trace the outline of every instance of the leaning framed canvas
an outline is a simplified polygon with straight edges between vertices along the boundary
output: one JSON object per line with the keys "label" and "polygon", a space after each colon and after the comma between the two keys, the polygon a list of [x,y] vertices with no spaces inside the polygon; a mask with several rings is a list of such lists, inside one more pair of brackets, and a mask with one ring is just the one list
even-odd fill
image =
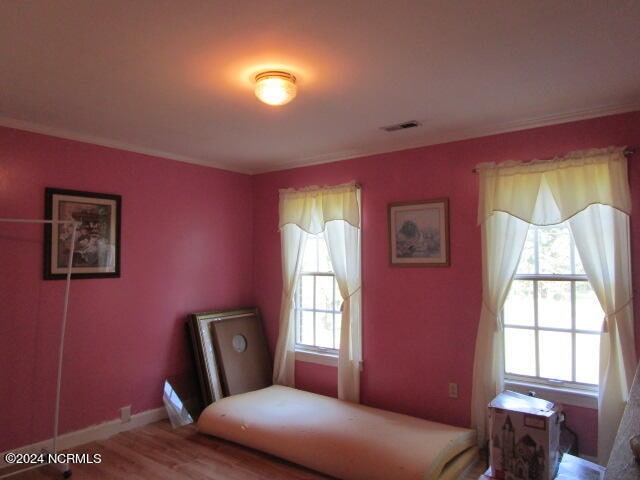
{"label": "leaning framed canvas", "polygon": [[267,344],[258,310],[252,308],[238,310],[194,313],[190,315],[188,324],[194,349],[196,364],[204,407],[224,397],[271,386],[272,366],[267,348]]}
{"label": "leaning framed canvas", "polygon": [[391,266],[408,267],[450,266],[449,237],[449,203],[447,198],[438,199],[409,202],[390,203],[388,207],[389,237],[389,261]]}
{"label": "leaning framed canvas", "polygon": [[[72,279],[90,278],[120,277],[120,234],[121,196],[117,195],[81,191],[45,188],[45,218],[53,220],[69,220],[77,222],[72,261]],[[66,277],[74,228],[72,224],[46,224],[44,246],[44,279],[62,279]]]}

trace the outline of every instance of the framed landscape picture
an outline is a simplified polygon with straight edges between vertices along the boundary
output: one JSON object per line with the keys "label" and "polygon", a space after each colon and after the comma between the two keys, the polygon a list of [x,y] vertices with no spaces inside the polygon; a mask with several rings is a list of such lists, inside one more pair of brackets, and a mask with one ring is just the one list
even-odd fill
{"label": "framed landscape picture", "polygon": [[449,203],[447,198],[440,199],[409,202],[391,203],[388,207],[389,237],[389,261],[391,266],[409,267],[450,266],[449,237]]}
{"label": "framed landscape picture", "polygon": [[[70,221],[77,222],[75,240],[73,244],[72,275],[73,279],[90,278],[120,277],[120,232],[121,196],[117,195],[50,188],[45,188],[45,218],[58,221]],[[74,226],[70,223],[45,224],[44,257],[44,279],[62,279],[66,278]]]}

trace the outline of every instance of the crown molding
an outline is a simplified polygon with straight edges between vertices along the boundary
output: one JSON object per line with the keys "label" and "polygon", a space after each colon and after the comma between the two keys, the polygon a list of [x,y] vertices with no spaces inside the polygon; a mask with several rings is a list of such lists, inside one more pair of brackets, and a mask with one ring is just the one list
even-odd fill
{"label": "crown molding", "polygon": [[165,159],[225,170],[245,174],[252,173],[246,169],[241,169],[226,164],[208,161],[200,159],[140,146],[92,135],[80,133],[58,128],[11,118],[9,117],[0,117],[0,126],[8,127],[46,135],[100,146],[132,152]]}
{"label": "crown molding", "polygon": [[239,173],[253,175],[323,164],[356,158],[418,148],[457,141],[537,128],[618,114],[640,111],[640,99],[623,104],[606,105],[585,109],[532,117],[525,119],[467,128],[454,129],[434,134],[427,133],[423,136],[410,142],[390,144],[369,148],[344,150],[327,154],[316,155],[289,162],[268,165],[264,167],[240,168],[224,163],[213,162],[131,144],[43,125],[7,117],[0,117],[0,126],[8,127],[96,145],[177,161]]}
{"label": "crown molding", "polygon": [[622,104],[609,105],[575,111],[544,115],[514,121],[497,123],[475,127],[451,130],[433,135],[426,134],[419,139],[400,145],[387,145],[377,148],[354,150],[308,157],[292,162],[262,169],[257,168],[250,171],[252,175],[336,162],[356,158],[413,149],[447,143],[537,128],[626,113],[640,111],[640,100]]}

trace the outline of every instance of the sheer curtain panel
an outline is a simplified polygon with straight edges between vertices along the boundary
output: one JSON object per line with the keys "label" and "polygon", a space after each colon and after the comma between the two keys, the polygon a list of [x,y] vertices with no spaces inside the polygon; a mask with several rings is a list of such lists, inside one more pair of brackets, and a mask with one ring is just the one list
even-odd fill
{"label": "sheer curtain panel", "polygon": [[521,253],[528,225],[551,225],[568,221],[588,278],[606,315],[606,326],[600,341],[599,420],[598,456],[601,462],[606,462],[627,397],[635,367],[635,350],[631,301],[630,248],[628,223],[631,205],[624,148],[610,148],[577,152],[549,161],[535,161],[528,163],[479,164],[477,168],[480,176],[479,221],[482,230],[483,270],[483,303],[476,344],[472,400],[472,424],[477,428],[480,442],[484,441],[486,433],[486,407],[492,397],[502,389],[504,348],[496,333],[502,330],[500,314]]}
{"label": "sheer curtain panel", "polygon": [[[279,330],[274,359],[273,383],[291,387],[295,387],[295,329],[294,296],[298,278],[300,274],[307,233],[295,224],[281,225],[281,247],[283,288],[281,302],[279,325]],[[283,203],[281,198],[281,209]]]}
{"label": "sheer curtain panel", "polygon": [[361,346],[360,333],[361,329],[360,216],[360,190],[354,182],[336,186],[322,187],[312,186],[298,190],[292,189],[281,190],[279,211],[283,268],[283,290],[280,317],[280,327],[274,362],[274,383],[293,386],[295,362],[295,335],[294,294],[299,277],[306,236],[324,232],[330,258],[343,302],[338,365],[338,386],[339,398],[355,402],[359,402],[359,368],[361,360]]}
{"label": "sheer curtain panel", "polygon": [[324,234],[332,264],[342,299],[342,317],[340,335],[340,343],[338,365],[338,399],[359,403],[359,378],[361,359],[361,300],[360,229],[345,221],[332,221],[327,224]]}
{"label": "sheer curtain panel", "polygon": [[487,434],[486,421],[488,403],[503,389],[504,349],[501,320],[501,312],[513,278],[526,237],[529,224],[504,212],[495,212],[481,224],[483,264],[483,301],[477,335],[473,371],[472,398],[472,425],[477,431],[479,441],[482,445]]}
{"label": "sheer curtain panel", "polygon": [[570,227],[587,276],[605,314],[605,322],[600,342],[600,391],[598,405],[599,412],[598,431],[598,457],[601,464],[606,464],[615,438],[632,382],[636,356],[635,352],[629,234],[629,216],[625,213],[605,205],[592,205],[569,220]]}

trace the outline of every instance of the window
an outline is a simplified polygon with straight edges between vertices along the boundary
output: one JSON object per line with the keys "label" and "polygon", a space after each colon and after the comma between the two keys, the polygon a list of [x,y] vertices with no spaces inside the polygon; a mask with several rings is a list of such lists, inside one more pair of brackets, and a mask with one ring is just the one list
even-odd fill
{"label": "window", "polygon": [[331,264],[326,243],[322,234],[308,236],[303,258],[301,274],[296,288],[295,299],[295,311],[296,349],[314,353],[323,353],[337,356],[340,342],[340,329],[341,315],[340,308],[342,301],[339,289]]}
{"label": "window", "polygon": [[599,362],[599,341],[604,314],[585,274],[581,261],[566,223],[542,227],[530,226],[515,277],[503,309],[505,349],[505,380],[531,382],[548,386],[597,391]]}

